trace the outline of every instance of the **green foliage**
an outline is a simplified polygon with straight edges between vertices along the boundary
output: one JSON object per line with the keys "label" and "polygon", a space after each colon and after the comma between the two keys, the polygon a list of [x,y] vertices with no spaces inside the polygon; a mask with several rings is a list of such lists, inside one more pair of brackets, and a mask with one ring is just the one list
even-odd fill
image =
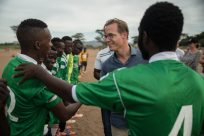
{"label": "green foliage", "polygon": [[179,44],[181,45],[179,46],[187,46],[188,45],[188,41],[192,38],[196,38],[200,44],[201,47],[204,47],[204,32],[200,32],[202,33],[192,36],[188,36],[185,38],[181,40]]}
{"label": "green foliage", "polygon": [[1,43],[0,45],[0,49],[9,48],[15,49],[19,49],[20,48],[19,44],[13,43]]}
{"label": "green foliage", "polygon": [[201,33],[195,36],[199,42],[202,48],[203,46],[204,48],[204,32],[201,32]]}
{"label": "green foliage", "polygon": [[188,37],[183,39],[179,42],[179,46],[187,46],[188,45],[188,41],[191,39]]}
{"label": "green foliage", "polygon": [[82,33],[77,33],[71,36],[71,37],[75,39],[75,40],[78,39],[82,41],[85,41],[84,34]]}
{"label": "green foliage", "polygon": [[14,25],[9,27],[13,30],[14,33],[16,33],[16,32],[18,28],[19,27]]}
{"label": "green foliage", "polygon": [[94,38],[103,45],[105,45],[105,42],[103,36],[104,38],[104,31],[100,29],[98,29],[95,31],[98,35],[98,36]]}
{"label": "green foliage", "polygon": [[138,36],[134,36],[130,38],[134,39],[133,40],[133,44],[137,44],[138,42]]}

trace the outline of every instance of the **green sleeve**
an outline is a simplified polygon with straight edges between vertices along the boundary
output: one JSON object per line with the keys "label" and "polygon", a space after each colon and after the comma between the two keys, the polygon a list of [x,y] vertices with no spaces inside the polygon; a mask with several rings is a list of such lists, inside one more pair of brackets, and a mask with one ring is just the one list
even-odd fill
{"label": "green sleeve", "polygon": [[97,82],[87,83],[79,83],[76,87],[76,95],[78,100],[82,103],[88,105],[92,105],[97,106],[102,108],[107,109],[114,111],[123,111],[124,109],[120,100],[119,95],[116,88],[113,77],[113,73],[109,73],[111,74],[108,74],[101,80]]}
{"label": "green sleeve", "polygon": [[45,88],[44,89],[38,92],[33,98],[34,99],[32,99],[35,104],[35,105],[40,106],[44,106],[49,109],[53,107],[62,101],[58,96],[52,93]]}

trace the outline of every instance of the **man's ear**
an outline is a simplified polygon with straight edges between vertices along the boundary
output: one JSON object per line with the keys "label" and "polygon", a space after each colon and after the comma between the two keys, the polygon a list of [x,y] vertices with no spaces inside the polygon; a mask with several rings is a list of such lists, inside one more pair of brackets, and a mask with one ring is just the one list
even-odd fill
{"label": "man's ear", "polygon": [[155,46],[152,40],[148,35],[146,31],[143,32],[143,38],[142,36],[143,40],[143,44],[145,49],[151,51],[152,51],[155,50],[153,51],[157,50],[157,46]]}
{"label": "man's ear", "polygon": [[128,40],[128,36],[127,32],[123,32],[122,35],[125,40],[127,38]]}
{"label": "man's ear", "polygon": [[148,45],[149,41],[149,38],[146,31],[144,31],[142,35],[143,46],[144,45]]}
{"label": "man's ear", "polygon": [[39,41],[35,41],[34,48],[36,50],[40,50],[40,42]]}

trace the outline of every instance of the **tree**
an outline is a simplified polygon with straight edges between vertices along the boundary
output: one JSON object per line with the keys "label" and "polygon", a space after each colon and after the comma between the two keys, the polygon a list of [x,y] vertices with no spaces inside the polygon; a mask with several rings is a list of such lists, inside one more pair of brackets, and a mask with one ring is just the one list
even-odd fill
{"label": "tree", "polygon": [[191,36],[186,35],[188,36],[186,36],[179,42],[180,46],[187,46],[188,45],[188,41],[192,38],[193,38],[197,39],[201,46],[202,47],[204,47],[204,32],[200,32],[202,33]]}
{"label": "tree", "polygon": [[12,32],[16,33],[18,26],[12,25],[14,26],[10,26],[10,28],[14,31]]}
{"label": "tree", "polygon": [[80,41],[85,41],[84,34],[82,33],[77,33],[71,36],[71,37],[75,39],[82,40]]}
{"label": "tree", "polygon": [[133,40],[133,44],[138,44],[138,36],[135,36],[131,37]]}
{"label": "tree", "polygon": [[198,41],[200,43],[201,47],[204,47],[204,32],[200,32],[202,33],[196,35],[195,37]]}
{"label": "tree", "polygon": [[103,37],[104,35],[104,31],[99,29],[98,28],[95,32],[99,35],[94,38],[103,45],[105,45],[105,42]]}

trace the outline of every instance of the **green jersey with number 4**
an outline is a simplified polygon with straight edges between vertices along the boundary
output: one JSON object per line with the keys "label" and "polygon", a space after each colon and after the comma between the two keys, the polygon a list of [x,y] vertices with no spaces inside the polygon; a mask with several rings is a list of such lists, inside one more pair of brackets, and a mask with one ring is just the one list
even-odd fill
{"label": "green jersey with number 4", "polygon": [[76,97],[82,104],[93,105],[112,110],[113,111],[124,112],[125,119],[127,120],[129,128],[129,135],[134,136],[169,136],[198,136],[200,133],[204,118],[204,81],[203,77],[186,66],[184,64],[174,60],[160,60],[148,64],[140,65],[130,68],[119,70],[109,74],[100,81],[93,83],[79,83],[76,87]]}
{"label": "green jersey with number 4", "polygon": [[11,136],[42,136],[44,127],[47,117],[50,108],[54,107],[57,104],[62,101],[58,97],[46,89],[44,85],[41,81],[34,79],[30,79],[25,82],[22,84],[18,85],[18,82],[23,78],[13,78],[12,76],[16,73],[13,69],[22,63],[28,63],[28,62],[17,56],[12,59],[7,65],[4,70],[3,73],[2,77],[7,80],[9,91],[10,89],[10,96],[7,101],[7,108],[9,125],[10,125]]}

